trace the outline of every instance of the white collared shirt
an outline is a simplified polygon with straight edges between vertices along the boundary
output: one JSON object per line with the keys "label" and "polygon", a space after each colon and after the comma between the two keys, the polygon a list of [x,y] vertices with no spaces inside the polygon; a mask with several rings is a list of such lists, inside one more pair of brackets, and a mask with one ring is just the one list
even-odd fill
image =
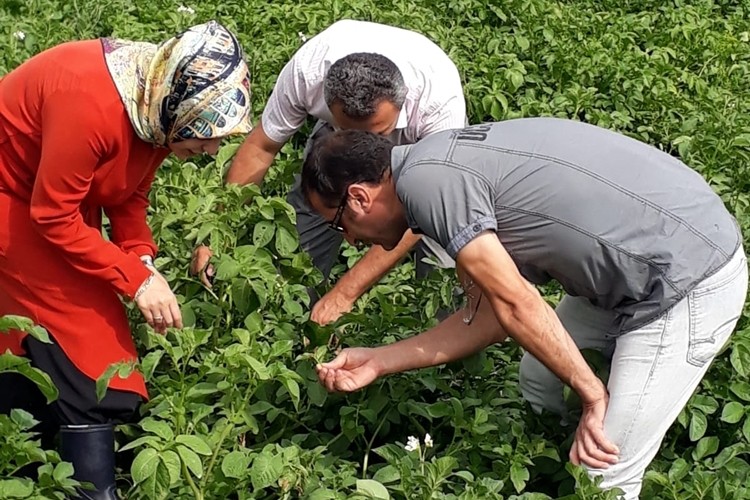
{"label": "white collared shirt", "polygon": [[332,124],[332,116],[324,99],[324,78],[333,63],[349,54],[360,52],[378,53],[393,61],[402,73],[408,92],[391,139],[397,144],[411,144],[432,133],[448,129],[461,128],[466,125],[466,106],[458,70],[442,49],[421,34],[395,27],[363,21],[343,20],[335,23],[308,41],[298,50],[279,75],[272,93],[262,115],[262,125],[267,136],[275,142],[284,143],[303,125],[308,114]]}

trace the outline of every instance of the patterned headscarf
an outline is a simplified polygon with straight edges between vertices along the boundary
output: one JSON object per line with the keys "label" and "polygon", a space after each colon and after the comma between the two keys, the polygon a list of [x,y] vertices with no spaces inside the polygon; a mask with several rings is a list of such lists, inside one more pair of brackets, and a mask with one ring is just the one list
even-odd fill
{"label": "patterned headscarf", "polygon": [[216,21],[211,21],[193,27],[159,45],[108,38],[102,39],[106,63],[137,135],[145,141],[161,146],[191,138],[208,139],[248,133],[251,129],[249,121],[250,103],[250,77],[241,46],[233,34]]}

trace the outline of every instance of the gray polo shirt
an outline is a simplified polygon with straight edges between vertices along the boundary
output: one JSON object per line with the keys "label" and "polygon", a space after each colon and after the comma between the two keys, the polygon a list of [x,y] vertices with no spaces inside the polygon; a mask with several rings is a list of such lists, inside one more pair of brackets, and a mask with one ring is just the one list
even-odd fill
{"label": "gray polo shirt", "polygon": [[437,240],[454,259],[460,250],[482,231],[493,230],[527,280],[538,285],[556,279],[569,295],[587,297],[596,306],[619,313],[610,333],[617,335],[639,327],[659,317],[699,283],[722,267],[739,247],[742,239],[736,222],[703,178],[677,159],[653,147],[608,130],[574,121],[551,118],[530,118],[480,125],[433,134],[414,145],[395,147],[391,160],[397,192],[405,207],[410,228]]}

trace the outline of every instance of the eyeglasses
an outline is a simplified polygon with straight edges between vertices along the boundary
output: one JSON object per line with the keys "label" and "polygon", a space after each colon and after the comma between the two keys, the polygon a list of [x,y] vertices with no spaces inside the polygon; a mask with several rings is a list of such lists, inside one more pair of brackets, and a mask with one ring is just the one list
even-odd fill
{"label": "eyeglasses", "polygon": [[347,187],[333,219],[328,223],[329,228],[340,233],[344,233],[346,231],[341,224],[341,220],[343,216],[344,209],[345,209],[348,198],[348,187]]}

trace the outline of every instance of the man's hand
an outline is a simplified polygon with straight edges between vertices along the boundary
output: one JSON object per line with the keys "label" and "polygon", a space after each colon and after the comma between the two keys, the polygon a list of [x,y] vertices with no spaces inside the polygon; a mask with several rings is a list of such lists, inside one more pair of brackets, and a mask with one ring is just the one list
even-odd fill
{"label": "man's hand", "polygon": [[193,253],[190,266],[190,275],[199,275],[201,282],[208,288],[212,288],[212,281],[215,272],[213,266],[208,262],[213,255],[213,254],[210,248],[204,245],[200,245],[193,250]]}
{"label": "man's hand", "polygon": [[365,348],[349,348],[342,351],[330,362],[317,365],[316,368],[320,382],[330,392],[342,391],[351,392],[366,386],[378,378],[381,372],[380,362],[377,349]]}
{"label": "man's hand", "polygon": [[387,251],[379,245],[373,245],[357,263],[339,279],[335,286],[315,304],[311,312],[311,320],[321,325],[332,323],[351,310],[357,299],[391,270],[421,238],[408,230],[404,234],[400,242],[394,249]]}
{"label": "man's hand", "polygon": [[583,411],[569,455],[571,462],[576,465],[585,464],[592,468],[605,469],[612,464],[616,464],[618,460],[619,449],[604,436],[603,425],[609,398],[606,394],[604,398],[583,405]]}
{"label": "man's hand", "polygon": [[176,299],[166,279],[157,271],[153,268],[149,266],[149,270],[154,274],[151,282],[145,290],[135,299],[135,303],[142,313],[148,324],[156,331],[161,334],[165,333],[167,328],[171,327],[182,328],[183,326],[180,309]]}
{"label": "man's hand", "polygon": [[312,309],[310,319],[322,326],[324,326],[337,320],[343,315],[351,311],[355,301],[347,297],[342,293],[338,291],[334,288],[318,300]]}

